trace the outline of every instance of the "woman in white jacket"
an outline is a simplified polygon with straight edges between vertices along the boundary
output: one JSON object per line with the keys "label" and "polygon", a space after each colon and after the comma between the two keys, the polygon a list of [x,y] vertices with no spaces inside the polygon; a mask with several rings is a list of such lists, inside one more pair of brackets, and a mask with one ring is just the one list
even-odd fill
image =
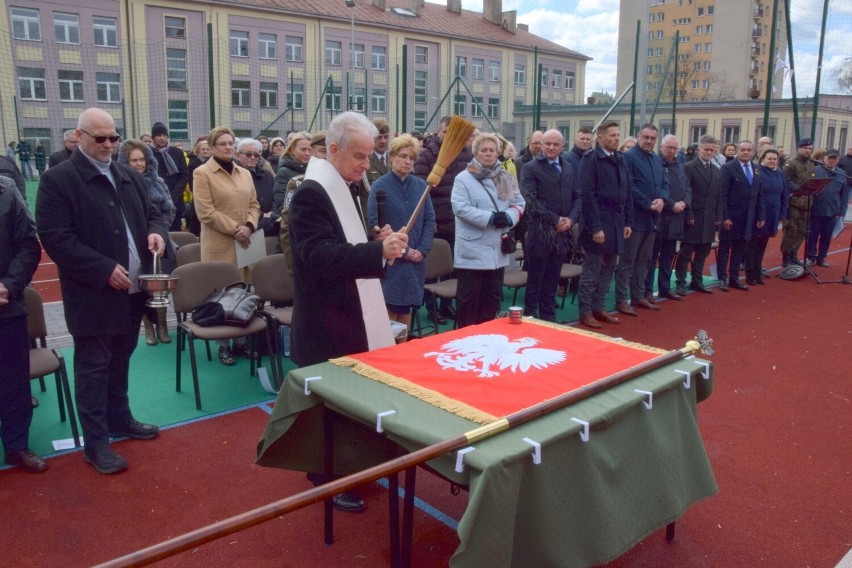
{"label": "woman in white jacket", "polygon": [[526,203],[520,192],[516,178],[502,168],[498,160],[499,138],[494,134],[481,134],[474,141],[472,147],[474,158],[465,170],[456,176],[452,192],[451,202],[456,221],[456,231],[454,251],[454,266],[458,274],[457,302],[457,319],[459,327],[481,323],[493,319],[500,307],[504,269],[511,261],[511,253],[502,253],[501,242],[505,235],[520,219]]}

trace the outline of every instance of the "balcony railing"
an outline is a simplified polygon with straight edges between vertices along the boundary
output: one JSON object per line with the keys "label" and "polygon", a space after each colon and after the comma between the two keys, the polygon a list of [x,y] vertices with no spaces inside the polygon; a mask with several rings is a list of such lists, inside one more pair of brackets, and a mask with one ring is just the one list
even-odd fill
{"label": "balcony railing", "polygon": [[754,11],[754,17],[755,19],[762,18],[764,15],[764,9],[761,7],[756,7]]}
{"label": "balcony railing", "polygon": [[758,37],[762,36],[762,28],[758,27],[754,27],[752,31],[752,36],[754,37]]}

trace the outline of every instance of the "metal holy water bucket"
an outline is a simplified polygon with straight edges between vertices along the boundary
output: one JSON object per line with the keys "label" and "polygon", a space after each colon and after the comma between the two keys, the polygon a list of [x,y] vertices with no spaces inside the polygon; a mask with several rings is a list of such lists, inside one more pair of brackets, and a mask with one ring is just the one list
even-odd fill
{"label": "metal holy water bucket", "polygon": [[140,289],[147,291],[151,297],[146,302],[146,306],[153,308],[167,307],[169,304],[169,293],[177,287],[178,277],[167,274],[159,274],[159,258],[155,252],[153,255],[154,260],[153,265],[153,274],[139,275],[138,282]]}

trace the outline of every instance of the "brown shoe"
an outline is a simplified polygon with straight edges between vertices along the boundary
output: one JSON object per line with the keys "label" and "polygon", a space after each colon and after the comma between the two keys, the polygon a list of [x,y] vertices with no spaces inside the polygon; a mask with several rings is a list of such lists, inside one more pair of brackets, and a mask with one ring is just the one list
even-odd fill
{"label": "brown shoe", "polygon": [[651,304],[656,304],[656,300],[653,294],[652,293],[645,296],[644,299]]}
{"label": "brown shoe", "polygon": [[10,452],[5,454],[5,462],[10,465],[15,465],[19,467],[24,471],[30,473],[39,473],[44,472],[47,468],[46,463],[36,454],[29,449]]}
{"label": "brown shoe", "polygon": [[655,311],[661,310],[658,306],[647,301],[648,300],[644,298],[637,301],[630,302],[633,307],[639,307],[650,310]]}
{"label": "brown shoe", "polygon": [[579,322],[583,325],[596,329],[602,328],[602,324],[598,322],[592,314],[582,314]]}
{"label": "brown shoe", "polygon": [[617,303],[615,307],[617,311],[623,314],[634,317],[638,317],[638,315],[634,309],[630,305],[626,300],[621,302]]}
{"label": "brown shoe", "polygon": [[595,312],[592,314],[595,319],[601,322],[613,324],[619,324],[620,320],[617,318],[604,311],[599,312]]}

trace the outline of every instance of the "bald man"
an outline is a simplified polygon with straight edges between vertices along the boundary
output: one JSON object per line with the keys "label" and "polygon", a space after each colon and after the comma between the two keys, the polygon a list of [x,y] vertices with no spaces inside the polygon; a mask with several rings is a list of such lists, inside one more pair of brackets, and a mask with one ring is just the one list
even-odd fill
{"label": "bald man", "polygon": [[166,222],[150,204],[144,182],[138,173],[112,160],[113,149],[121,142],[112,116],[100,108],[88,108],[80,114],[76,131],[79,146],[69,159],[46,171],[40,182],[36,207],[39,235],[45,250],[58,267],[67,325],[74,341],[75,396],[85,443],[84,460],[105,475],[127,469],[127,461],[110,448],[110,437],[125,437],[148,440],[158,436],[158,426],[137,422],[130,409],[128,395],[129,362],[138,340],[141,320],[148,295],[138,287],[138,275],[152,272],[152,253],[163,255],[168,229]]}

